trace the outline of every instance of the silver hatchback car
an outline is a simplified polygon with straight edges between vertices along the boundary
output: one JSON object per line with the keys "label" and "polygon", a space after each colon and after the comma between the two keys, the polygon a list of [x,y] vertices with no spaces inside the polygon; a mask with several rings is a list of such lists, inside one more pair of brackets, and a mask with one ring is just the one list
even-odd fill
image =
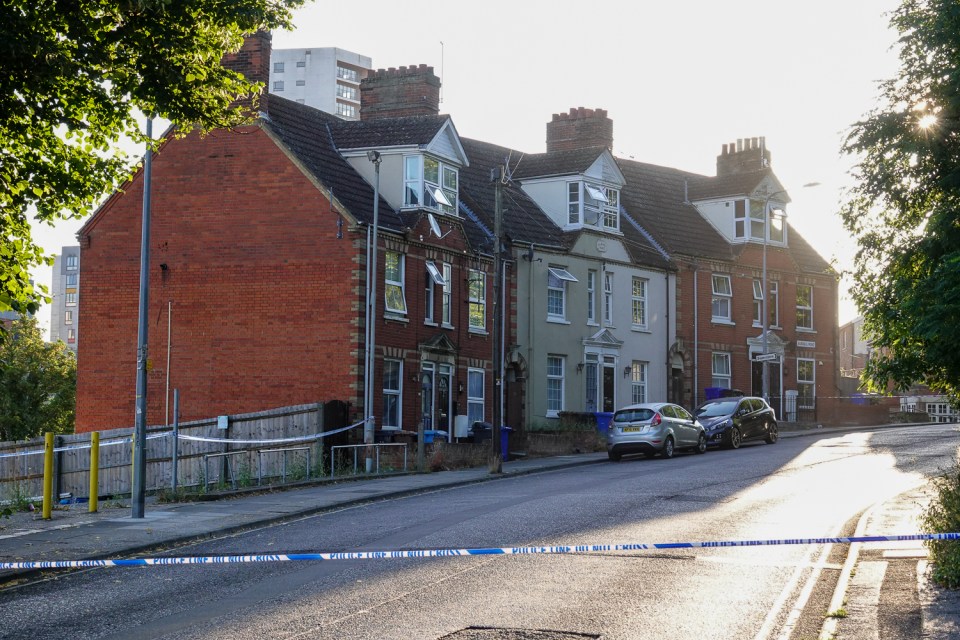
{"label": "silver hatchback car", "polygon": [[707,450],[707,438],[703,427],[685,408],[669,403],[643,403],[629,406],[616,411],[609,428],[607,438],[607,446],[608,456],[611,461],[619,461],[624,454],[644,453],[650,459],[659,453],[664,458],[672,458],[677,449],[689,449],[701,455]]}

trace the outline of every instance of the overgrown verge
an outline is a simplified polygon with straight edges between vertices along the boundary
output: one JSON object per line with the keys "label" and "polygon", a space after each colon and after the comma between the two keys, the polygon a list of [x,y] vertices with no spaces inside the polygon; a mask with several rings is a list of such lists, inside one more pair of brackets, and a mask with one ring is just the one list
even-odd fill
{"label": "overgrown verge", "polygon": [[[960,460],[949,472],[937,478],[933,482],[937,494],[921,518],[921,524],[927,533],[951,533],[960,532]],[[929,549],[933,565],[932,578],[941,586],[952,589],[960,589],[960,540],[931,540],[926,542]]]}

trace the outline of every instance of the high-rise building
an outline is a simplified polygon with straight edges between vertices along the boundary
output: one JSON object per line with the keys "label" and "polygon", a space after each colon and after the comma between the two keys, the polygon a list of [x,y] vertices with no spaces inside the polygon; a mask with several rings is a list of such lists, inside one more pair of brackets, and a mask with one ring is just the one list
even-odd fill
{"label": "high-rise building", "polygon": [[269,92],[300,103],[306,104],[348,120],[358,120],[360,108],[360,82],[372,67],[371,58],[337,48],[330,47],[305,49],[274,49],[271,54]]}
{"label": "high-rise building", "polygon": [[77,348],[77,334],[79,302],[80,246],[63,246],[60,255],[56,256],[54,261],[51,293],[52,297],[50,331],[50,342],[62,341],[74,352]]}

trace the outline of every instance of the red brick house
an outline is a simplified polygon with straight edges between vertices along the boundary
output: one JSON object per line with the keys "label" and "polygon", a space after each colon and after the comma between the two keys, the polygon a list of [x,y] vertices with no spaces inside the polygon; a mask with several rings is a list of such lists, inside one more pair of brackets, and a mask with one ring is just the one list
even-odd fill
{"label": "red brick house", "polygon": [[[434,428],[447,428],[456,414],[489,420],[492,397],[492,245],[489,227],[461,211],[458,172],[469,164],[450,117],[438,115],[439,81],[426,66],[372,73],[362,86],[364,120],[352,123],[275,95],[262,95],[261,112],[250,126],[167,140],[153,158],[147,425],[164,424],[168,387],[180,389],[182,420],[331,400],[348,401],[355,421],[363,417],[367,246],[373,218],[375,170],[379,167],[379,199],[374,413],[377,428],[414,429],[423,415]],[[141,174],[106,201],[78,233],[85,263],[81,294],[85,306],[78,357],[77,432],[133,425],[143,178]],[[265,82],[269,76],[270,35],[258,34],[226,62]],[[368,159],[368,150],[379,153],[379,166]]]}

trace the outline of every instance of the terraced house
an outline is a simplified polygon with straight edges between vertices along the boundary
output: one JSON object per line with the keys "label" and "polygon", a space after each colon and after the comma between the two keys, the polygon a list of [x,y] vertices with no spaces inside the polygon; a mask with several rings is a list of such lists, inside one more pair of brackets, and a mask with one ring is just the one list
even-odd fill
{"label": "terraced house", "polygon": [[[451,117],[439,114],[439,79],[423,65],[371,72],[360,84],[360,121],[349,121],[276,95],[264,95],[255,122],[242,129],[168,140],[154,158],[148,397],[148,424],[163,424],[167,387],[181,389],[183,420],[331,400],[346,401],[355,420],[371,415],[383,435],[424,425],[462,438],[466,425],[500,415],[514,428],[554,424],[563,412],[608,412],[630,402],[670,400],[693,408],[711,387],[757,390],[758,354],[776,354],[774,394],[797,393],[796,407],[812,406],[831,389],[837,280],[825,261],[788,225],[766,224],[766,212],[789,201],[769,167],[768,151],[729,149],[718,159],[718,176],[708,177],[614,157],[612,121],[604,110],[576,108],[547,122],[547,151],[531,154],[460,136]],[[84,269],[78,355],[77,431],[129,426],[133,420],[130,387],[135,369],[142,179],[140,174],[96,212],[79,233]],[[270,35],[258,34],[225,62],[263,81],[269,76]],[[763,254],[769,258],[768,290],[759,285]],[[766,336],[760,312],[763,295],[770,305]],[[499,340],[494,329],[497,318],[505,328]]]}

